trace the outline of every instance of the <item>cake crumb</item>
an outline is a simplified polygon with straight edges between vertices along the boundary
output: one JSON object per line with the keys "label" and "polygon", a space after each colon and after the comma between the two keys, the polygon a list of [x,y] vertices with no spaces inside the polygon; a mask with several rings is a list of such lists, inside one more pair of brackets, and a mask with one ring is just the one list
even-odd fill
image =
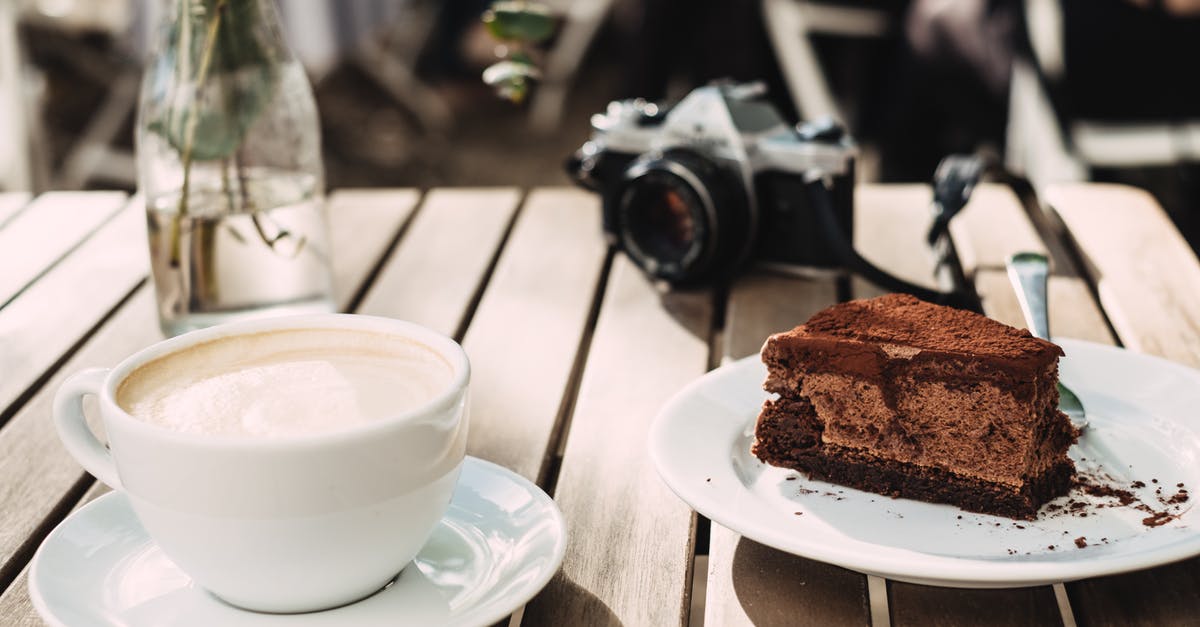
{"label": "cake crumb", "polygon": [[1137,480],[1133,482],[1132,481],[1131,487],[1136,488],[1142,488],[1146,485],[1143,481]]}
{"label": "cake crumb", "polygon": [[1048,550],[1056,550],[1056,545],[1051,544],[1053,545],[1047,545]]}
{"label": "cake crumb", "polygon": [[803,512],[799,511],[797,511],[793,513],[795,514],[793,515],[799,516],[803,515]]}
{"label": "cake crumb", "polygon": [[1025,525],[1015,524],[1015,527],[1018,529],[1026,529]]}
{"label": "cake crumb", "polygon": [[1164,511],[1160,512],[1157,512],[1142,520],[1142,524],[1147,527],[1157,527],[1165,524],[1176,518],[1176,516]]}
{"label": "cake crumb", "polygon": [[711,476],[710,478],[706,478],[706,482],[711,482]]}
{"label": "cake crumb", "polygon": [[1085,535],[1075,539],[1074,542],[1077,547],[1082,549],[1088,546]]}
{"label": "cake crumb", "polygon": [[793,481],[797,479],[797,477],[795,476],[790,476],[786,477],[787,482],[788,481]]}
{"label": "cake crumb", "polygon": [[1157,478],[1153,478],[1152,477],[1151,482],[1156,484],[1158,483],[1158,479]]}

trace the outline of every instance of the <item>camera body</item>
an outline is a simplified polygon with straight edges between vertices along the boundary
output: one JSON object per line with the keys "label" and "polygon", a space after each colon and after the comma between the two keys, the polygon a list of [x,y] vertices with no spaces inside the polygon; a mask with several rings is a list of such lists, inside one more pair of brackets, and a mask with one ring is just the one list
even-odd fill
{"label": "camera body", "polygon": [[592,116],[593,135],[567,164],[568,171],[579,184],[602,194],[604,233],[650,275],[678,285],[727,278],[749,261],[819,269],[841,268],[841,262],[826,230],[819,228],[814,217],[814,193],[831,200],[839,234],[852,242],[855,146],[840,126],[829,121],[790,127],[765,99],[761,84],[724,84],[699,87],[670,108],[638,99],[612,102],[604,113]]}

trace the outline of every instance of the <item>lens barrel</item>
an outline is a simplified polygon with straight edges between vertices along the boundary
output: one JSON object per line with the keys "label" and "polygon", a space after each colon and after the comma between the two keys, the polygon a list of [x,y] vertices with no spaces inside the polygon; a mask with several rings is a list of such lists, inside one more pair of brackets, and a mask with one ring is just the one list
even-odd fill
{"label": "lens barrel", "polygon": [[739,254],[750,243],[748,201],[744,186],[731,168],[723,168],[711,159],[690,150],[675,149],[666,152],[647,155],[633,162],[612,195],[606,198],[620,245],[631,258],[648,274],[675,284],[694,284],[732,273]]}

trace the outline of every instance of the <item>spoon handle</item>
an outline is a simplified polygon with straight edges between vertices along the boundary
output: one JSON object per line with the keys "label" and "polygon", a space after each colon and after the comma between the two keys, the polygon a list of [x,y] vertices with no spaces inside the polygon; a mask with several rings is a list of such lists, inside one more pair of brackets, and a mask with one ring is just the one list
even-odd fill
{"label": "spoon handle", "polygon": [[1047,305],[1047,288],[1048,260],[1046,256],[1038,253],[1023,252],[1015,254],[1008,258],[1006,265],[1010,279],[1018,288],[1017,293],[1019,303],[1030,331],[1034,336],[1046,340],[1050,339]]}

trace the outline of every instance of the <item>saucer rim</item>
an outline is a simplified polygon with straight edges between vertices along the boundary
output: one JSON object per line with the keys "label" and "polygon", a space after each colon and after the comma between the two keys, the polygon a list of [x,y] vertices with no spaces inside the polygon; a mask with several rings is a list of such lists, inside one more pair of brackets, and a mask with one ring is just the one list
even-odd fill
{"label": "saucer rim", "polygon": [[[549,506],[548,511],[556,524],[557,531],[554,547],[551,553],[553,568],[547,567],[540,576],[532,580],[525,593],[509,597],[506,603],[492,603],[484,606],[483,610],[492,605],[497,605],[491,613],[473,609],[456,618],[455,624],[491,625],[518,611],[541,592],[561,569],[567,545],[567,527],[562,512],[553,498],[534,482],[508,468],[484,459],[468,455],[463,460],[464,470],[467,464],[477,465],[483,472],[501,476],[521,486],[543,504]],[[31,603],[41,620],[51,627],[69,627],[48,606],[38,584],[38,578],[43,550],[69,521],[102,503],[117,499],[129,499],[120,490],[112,490],[93,499],[66,516],[43,538],[29,564],[26,586]],[[353,605],[375,596],[371,595],[349,605]],[[477,622],[467,623],[472,618],[478,618]],[[147,532],[146,537],[150,542],[154,542]],[[129,512],[136,518],[131,507]]]}

